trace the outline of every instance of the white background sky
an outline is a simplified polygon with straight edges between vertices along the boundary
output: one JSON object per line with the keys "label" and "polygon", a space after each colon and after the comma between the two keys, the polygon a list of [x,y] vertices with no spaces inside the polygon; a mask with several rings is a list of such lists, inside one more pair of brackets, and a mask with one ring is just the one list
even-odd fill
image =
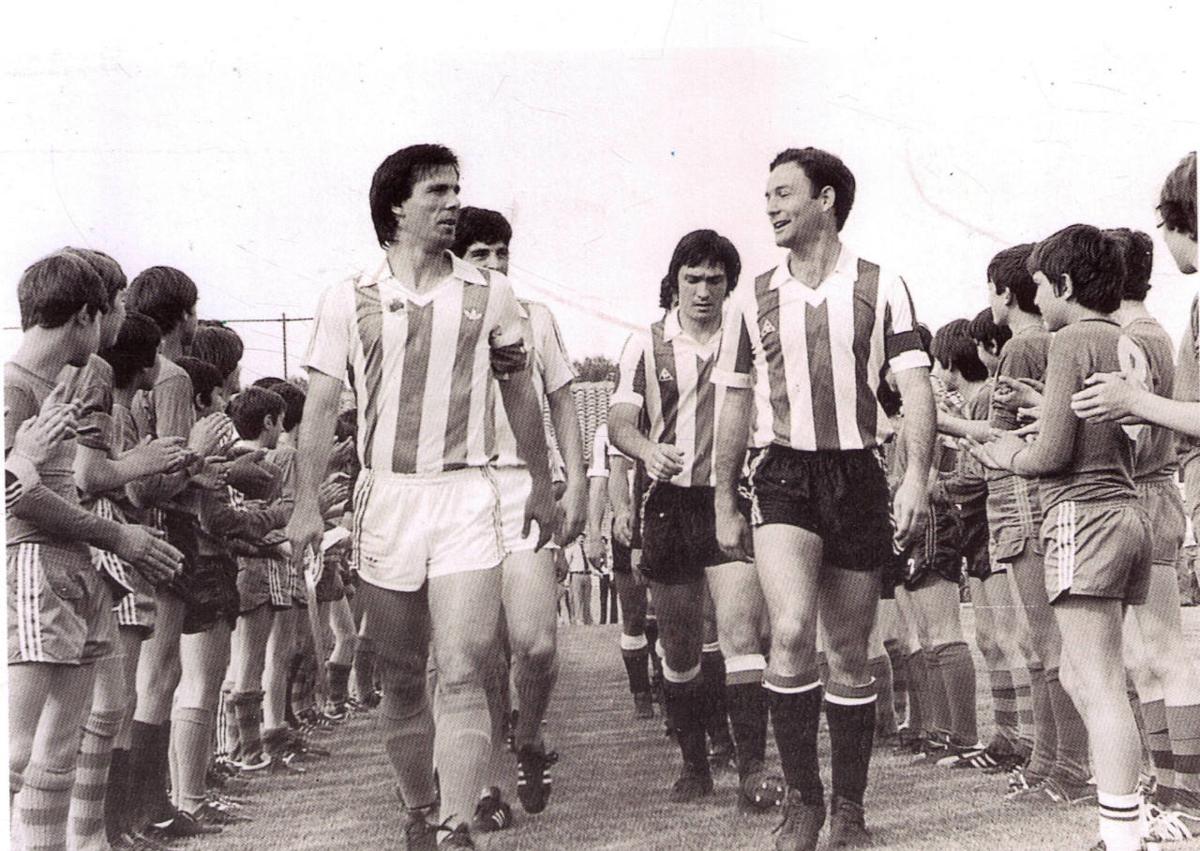
{"label": "white background sky", "polygon": [[[417,141],[443,141],[461,156],[464,203],[501,209],[514,223],[513,278],[519,292],[553,306],[573,357],[617,353],[631,324],[655,318],[658,283],[680,235],[707,226],[730,236],[742,254],[747,279],[777,261],[762,198],[769,160],[784,147],[814,144],[840,154],[858,177],[858,198],[843,236],[862,254],[897,270],[910,282],[920,317],[933,327],[983,308],[986,261],[998,250],[1077,221],[1140,228],[1156,235],[1156,273],[1149,305],[1178,338],[1196,284],[1178,275],[1157,233],[1154,207],[1163,177],[1200,136],[1196,91],[1197,5],[1183,3],[975,4],[837,4],[838,11],[816,14],[797,2],[645,2],[584,13],[570,5],[435,3],[416,13],[400,2],[374,7],[330,3],[317,12],[295,3],[272,12],[249,3],[183,11],[113,4],[72,14],[59,4],[13,13],[0,38],[0,225],[0,325],[17,325],[15,285],[25,265],[66,243],[100,248],[117,257],[131,277],[149,264],[177,265],[198,282],[202,318],[310,316],[322,287],[377,259],[366,195],[373,170],[388,152]],[[236,326],[248,345],[244,377],[281,372],[278,325]],[[294,372],[308,334],[303,324],[289,332]],[[3,333],[5,354],[17,335]]]}

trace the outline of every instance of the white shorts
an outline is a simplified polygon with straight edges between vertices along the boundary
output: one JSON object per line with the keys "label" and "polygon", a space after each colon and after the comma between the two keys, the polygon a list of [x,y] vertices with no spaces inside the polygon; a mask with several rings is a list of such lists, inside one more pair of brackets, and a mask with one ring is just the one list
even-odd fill
{"label": "white shorts", "polygon": [[385,589],[410,592],[419,590],[430,577],[496,568],[503,560],[500,496],[491,470],[477,467],[427,475],[410,475],[362,469],[354,493],[355,518],[353,557],[360,579]]}
{"label": "white shorts", "polygon": [[[496,467],[492,471],[500,492],[504,550],[508,553],[533,551],[537,543],[539,530],[535,520],[532,524],[529,536],[522,537],[526,504],[532,489],[532,478],[525,467]],[[550,541],[544,549],[558,549],[557,545]]]}

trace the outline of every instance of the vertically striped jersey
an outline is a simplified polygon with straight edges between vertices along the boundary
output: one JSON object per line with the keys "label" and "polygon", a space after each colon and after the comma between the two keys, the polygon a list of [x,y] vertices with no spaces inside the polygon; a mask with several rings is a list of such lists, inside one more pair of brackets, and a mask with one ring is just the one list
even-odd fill
{"label": "vertically striped jersey", "polygon": [[835,269],[814,289],[791,277],[786,261],[732,294],[713,381],[723,386],[754,389],[755,413],[752,444],[758,448],[774,443],[801,451],[867,449],[882,444],[893,430],[878,402],[877,391],[885,362],[896,372],[931,364],[916,331],[916,316],[907,286],[902,279],[859,257],[843,245]]}
{"label": "vertically striped jersey", "polygon": [[672,444],[684,454],[683,470],[670,481],[681,487],[715,485],[713,451],[717,420],[726,390],[711,381],[721,337],[719,332],[703,343],[694,339],[682,329],[676,308],[645,332],[636,332],[630,336],[621,355],[618,383],[610,405],[633,404],[644,414],[648,427],[647,437],[656,443]]}
{"label": "vertically striped jersey", "polygon": [[[522,334],[530,353],[530,376],[540,405],[545,409],[547,396],[567,385],[577,377],[568,357],[555,319],[548,307],[537,302],[518,300],[518,308],[521,319]],[[493,399],[496,425],[496,465],[504,467],[525,467],[517,452],[517,442],[498,391]],[[555,450],[550,452],[552,469],[562,460]],[[556,446],[555,441],[547,436],[547,448]]]}
{"label": "vertically striped jersey", "polygon": [[446,252],[453,267],[448,277],[423,293],[394,278],[386,261],[372,274],[364,274],[330,287],[322,296],[304,366],[346,382],[354,391],[358,416],[358,454],[363,467],[403,474],[428,474],[488,464],[495,456],[494,386],[490,353],[519,344],[523,340],[518,305],[508,280],[496,273],[486,273]]}

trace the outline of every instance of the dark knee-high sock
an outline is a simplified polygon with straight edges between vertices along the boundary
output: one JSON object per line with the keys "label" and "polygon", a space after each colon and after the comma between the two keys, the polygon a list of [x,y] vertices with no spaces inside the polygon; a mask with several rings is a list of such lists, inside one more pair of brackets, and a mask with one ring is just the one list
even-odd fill
{"label": "dark knee-high sock", "polygon": [[107,849],[107,836],[105,830],[104,807],[113,743],[124,716],[123,710],[93,710],[85,723],[76,766],[76,774],[70,802],[70,830],[74,851],[87,851]]}
{"label": "dark knee-high sock", "polygon": [[975,686],[976,680],[974,664],[966,642],[952,642],[941,645],[934,649],[946,696],[952,744],[963,746],[975,745],[978,741]]}
{"label": "dark knee-high sock", "polygon": [[1173,764],[1175,789],[1174,805],[1193,814],[1200,814],[1200,705],[1193,704],[1180,706],[1165,706]]}
{"label": "dark knee-high sock", "polygon": [[767,692],[771,719],[785,780],[789,788],[797,790],[805,804],[823,805],[824,797],[818,762],[817,739],[822,700],[822,691],[815,670],[807,675],[788,677],[778,675],[768,670],[764,677],[764,687]]}
{"label": "dark knee-high sock", "polygon": [[701,676],[705,685],[705,727],[709,742],[715,750],[732,750],[733,746],[725,694],[726,670],[725,660],[718,645],[705,645],[701,657]]}
{"label": "dark knee-high sock", "polygon": [[1090,776],[1088,742],[1086,727],[1074,703],[1061,684],[1057,667],[1045,671],[1047,689],[1053,708],[1057,742],[1053,775],[1059,780],[1074,784],[1084,784]]}
{"label": "dark knee-high sock", "polygon": [[262,751],[262,705],[265,693],[261,691],[236,692],[230,697],[234,707],[239,744],[238,759],[255,759]]}
{"label": "dark knee-high sock", "polygon": [[228,681],[223,684],[219,701],[218,715],[217,754],[228,759],[233,759],[238,752],[240,740],[236,708],[233,701],[233,694],[234,684]]}
{"label": "dark knee-high sock", "polygon": [[748,772],[760,769],[765,761],[766,731],[768,715],[768,695],[763,686],[763,673],[767,663],[760,654],[730,657],[726,662],[726,675],[725,684],[726,702],[736,749],[737,766],[740,777],[744,778]]}
{"label": "dark knee-high sock", "polygon": [[326,667],[329,686],[329,696],[331,701],[336,704],[345,703],[349,695],[349,680],[351,672],[351,666],[337,663],[331,661],[326,663]]}
{"label": "dark knee-high sock", "polygon": [[1011,671],[1004,668],[989,668],[988,673],[991,694],[994,730],[993,743],[999,748],[1017,750],[1019,741],[1019,724],[1015,688]]}
{"label": "dark knee-high sock", "polygon": [[867,784],[874,737],[876,701],[875,682],[851,686],[835,682],[827,686],[825,694],[825,712],[830,734],[833,795],[861,805]]}
{"label": "dark knee-high sock", "polygon": [[1018,721],[1018,752],[1025,757],[1032,752],[1034,741],[1034,718],[1031,687],[1031,676],[1029,670],[1024,667],[1017,667],[1010,670],[1013,682]]}
{"label": "dark knee-high sock", "polygon": [[869,669],[876,683],[877,696],[876,705],[876,736],[881,739],[893,736],[898,729],[894,710],[893,691],[893,674],[888,654],[882,654],[870,659],[868,663]]}
{"label": "dark knee-high sock", "polygon": [[661,684],[663,677],[663,663],[658,651],[658,623],[656,618],[648,615],[644,632],[646,637],[651,667],[652,684],[656,683]]}
{"label": "dark knee-high sock", "polygon": [[894,712],[894,717],[898,726],[903,725],[907,717],[909,685],[908,678],[908,656],[904,653],[898,640],[894,639],[887,639],[884,644],[890,663],[892,674],[892,697]]}
{"label": "dark knee-high sock", "polygon": [[[439,680],[437,698],[439,709],[434,742],[434,763],[438,766],[443,816],[454,819],[451,824],[470,823],[479,791],[484,784],[491,751],[491,725],[485,692],[479,678],[449,680],[443,675]],[[522,706],[522,717],[526,714]]]}
{"label": "dark knee-high sock", "polygon": [[368,645],[366,641],[360,639],[354,655],[353,669],[357,695],[357,700],[364,702],[370,700],[375,691],[375,660],[376,656],[374,648]]}
{"label": "dark knee-high sock", "polygon": [[622,633],[620,641],[623,662],[626,670],[630,692],[634,694],[646,693],[650,692],[650,684],[648,667],[649,653],[646,635],[629,636]]}
{"label": "dark knee-high sock", "polygon": [[156,727],[154,750],[155,763],[152,784],[147,796],[148,814],[153,822],[161,822],[173,817],[175,809],[171,802],[168,791],[170,784],[171,721],[166,721]]}
{"label": "dark knee-high sock", "polygon": [[829,667],[826,653],[820,650],[817,654],[817,664],[818,676],[823,684],[829,683]]}
{"label": "dark knee-high sock", "polygon": [[1054,713],[1044,668],[1039,665],[1031,665],[1029,669],[1034,738],[1032,752],[1025,772],[1035,780],[1047,777],[1053,769],[1057,751],[1057,730]]}
{"label": "dark knee-high sock", "polygon": [[921,651],[926,667],[926,688],[924,697],[928,698],[924,710],[925,726],[926,730],[941,737],[948,736],[952,727],[949,702],[945,679],[941,670],[941,659],[933,649]]}
{"label": "dark knee-high sock", "polygon": [[923,652],[918,649],[907,657],[906,664],[908,675],[908,710],[906,727],[910,735],[922,736],[930,725],[931,711],[928,689],[929,674]]}
{"label": "dark knee-high sock", "polygon": [[707,698],[705,682],[699,665],[689,671],[676,672],[664,666],[664,706],[673,726],[685,768],[696,773],[705,774],[709,772],[705,734],[705,719]]}
{"label": "dark knee-high sock", "polygon": [[105,833],[111,845],[119,836],[127,830],[127,819],[126,814],[128,795],[129,750],[125,749],[112,749],[108,779],[105,792],[104,811]]}
{"label": "dark knee-high sock", "polygon": [[430,806],[436,799],[433,776],[434,722],[423,680],[410,689],[398,692],[385,687],[378,717],[378,729],[395,776],[400,799],[409,810]]}
{"label": "dark knee-high sock", "polygon": [[1156,778],[1156,798],[1163,807],[1170,807],[1176,796],[1172,751],[1165,702],[1160,699],[1141,704],[1142,712],[1151,759]]}

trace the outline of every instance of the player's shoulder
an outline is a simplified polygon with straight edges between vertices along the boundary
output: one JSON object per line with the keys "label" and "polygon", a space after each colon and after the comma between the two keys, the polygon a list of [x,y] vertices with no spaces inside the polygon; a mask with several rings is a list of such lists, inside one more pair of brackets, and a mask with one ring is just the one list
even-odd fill
{"label": "player's shoulder", "polygon": [[158,358],[159,370],[155,385],[156,389],[184,381],[190,386],[190,378],[187,372],[177,364],[160,354]]}

